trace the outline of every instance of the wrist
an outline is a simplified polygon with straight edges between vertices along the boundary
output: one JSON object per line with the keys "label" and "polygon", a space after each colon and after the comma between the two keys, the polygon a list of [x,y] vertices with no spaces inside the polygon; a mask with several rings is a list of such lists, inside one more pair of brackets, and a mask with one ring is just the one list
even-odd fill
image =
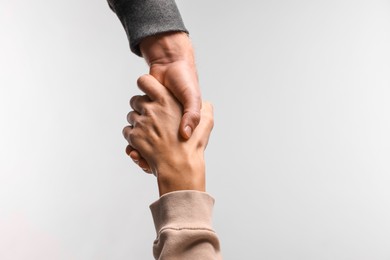
{"label": "wrist", "polygon": [[183,60],[190,60],[192,63],[194,60],[193,50],[191,42],[187,34],[183,32],[167,32],[147,37],[141,41],[140,45],[140,49],[142,54],[149,66],[156,64],[167,64],[178,61]]}
{"label": "wrist", "polygon": [[191,157],[186,160],[184,159],[180,159],[175,162],[165,162],[157,166],[157,179],[159,190],[160,196],[166,193],[179,190],[190,190],[205,191],[205,165],[203,155],[199,158]]}

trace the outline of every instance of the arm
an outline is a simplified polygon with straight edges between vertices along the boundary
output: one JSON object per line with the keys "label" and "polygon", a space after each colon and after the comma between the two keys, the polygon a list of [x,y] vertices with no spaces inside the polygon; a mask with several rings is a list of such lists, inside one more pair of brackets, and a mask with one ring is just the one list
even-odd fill
{"label": "arm", "polygon": [[136,54],[144,57],[150,68],[149,73],[155,77],[161,83],[168,88],[184,107],[184,112],[181,121],[179,131],[183,138],[189,139],[200,120],[201,96],[194,59],[193,49],[188,34],[174,0],[108,0],[110,8],[116,13],[122,24],[127,34],[131,50]]}
{"label": "arm", "polygon": [[145,75],[138,80],[139,88],[148,95],[133,97],[130,102],[134,110],[128,114],[128,120],[131,126],[124,127],[123,133],[131,148],[128,152],[132,154],[133,148],[138,150],[150,167],[152,173],[156,175],[161,198],[150,206],[155,224],[157,235],[153,248],[155,259],[221,259],[219,242],[218,238],[211,225],[212,211],[214,200],[210,195],[205,192],[205,170],[204,153],[213,125],[212,105],[208,103],[203,103],[201,120],[190,140],[185,140],[177,134],[183,109],[178,102],[163,85],[150,75]]}

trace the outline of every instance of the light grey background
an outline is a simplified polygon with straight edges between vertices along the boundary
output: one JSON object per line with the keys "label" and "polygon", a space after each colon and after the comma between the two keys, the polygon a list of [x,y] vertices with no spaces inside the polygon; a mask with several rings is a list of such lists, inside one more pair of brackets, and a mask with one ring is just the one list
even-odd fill
{"label": "light grey background", "polygon": [[[177,1],[194,43],[203,96],[214,103],[216,124],[207,152],[208,190],[216,199],[214,223],[221,241],[224,259],[355,259],[390,259],[390,1],[371,0],[367,1]],[[128,101],[132,95],[139,93],[135,85],[137,77],[148,71],[143,60],[130,53],[126,37],[119,21],[104,1],[73,0],[61,1],[0,0],[0,259],[5,260],[66,260],[94,260],[151,259],[152,242],[155,236],[148,205],[159,197],[154,177],[143,174],[124,153],[126,143],[121,134],[129,108]]]}

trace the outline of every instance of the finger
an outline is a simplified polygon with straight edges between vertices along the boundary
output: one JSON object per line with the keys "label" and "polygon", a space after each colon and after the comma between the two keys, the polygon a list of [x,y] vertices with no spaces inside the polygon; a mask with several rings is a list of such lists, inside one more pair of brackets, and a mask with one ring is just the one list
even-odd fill
{"label": "finger", "polygon": [[129,154],[130,158],[142,169],[146,172],[149,173],[151,173],[151,168],[147,162],[140,154],[138,151],[131,147],[129,150],[132,149],[130,153]]}
{"label": "finger", "polygon": [[143,144],[142,143],[143,140],[139,138],[138,134],[137,136],[137,131],[134,130],[137,130],[132,127],[134,126],[129,126],[131,125],[124,127],[123,131],[122,132],[124,137],[127,141],[129,145],[130,145],[134,148],[138,147]]}
{"label": "finger", "polygon": [[138,164],[141,157],[140,153],[137,150],[133,149],[129,154],[130,158],[137,164]]}
{"label": "finger", "polygon": [[124,127],[122,131],[122,133],[125,139],[129,142],[129,139],[131,138],[129,138],[132,131],[132,126],[129,125],[129,126]]}
{"label": "finger", "polygon": [[126,154],[129,156],[131,155],[129,154],[133,151],[135,151],[135,150],[131,145],[127,145],[127,146],[125,150]]}
{"label": "finger", "polygon": [[151,169],[149,165],[144,158],[140,158],[139,163],[140,164],[138,164],[141,169],[145,172],[150,174],[151,173],[152,173]]}
{"label": "finger", "polygon": [[201,145],[205,148],[206,148],[212,130],[214,126],[214,123],[213,108],[212,104],[208,102],[204,102],[202,106],[202,108],[201,113],[202,113],[200,122],[193,134],[193,138],[200,141]]}
{"label": "finger", "polygon": [[194,134],[198,134],[205,135],[206,132],[208,136],[210,134],[214,126],[214,120],[213,109],[214,111],[212,104],[208,102],[203,102],[203,105],[201,111],[201,119],[199,124]]}
{"label": "finger", "polygon": [[136,127],[137,122],[140,116],[140,114],[139,113],[135,111],[132,111],[127,114],[127,120],[129,124],[133,126],[133,128]]}
{"label": "finger", "polygon": [[129,156],[133,161],[135,164],[139,165],[139,161],[141,156],[140,155],[138,151],[136,150],[132,150],[129,154]]}
{"label": "finger", "polygon": [[167,90],[157,79],[150,75],[146,74],[137,79],[137,84],[141,91],[143,91],[152,101],[159,100],[164,96],[167,91]]}
{"label": "finger", "polygon": [[144,113],[143,112],[144,106],[147,102],[150,102],[150,98],[146,95],[136,95],[131,98],[129,103],[130,103],[131,108],[138,112],[140,114]]}
{"label": "finger", "polygon": [[138,164],[139,162],[139,158],[141,157],[138,151],[130,145],[129,144],[126,148],[126,153],[134,162],[134,163]]}
{"label": "finger", "polygon": [[139,152],[136,156],[135,152],[134,155],[131,155],[135,158],[134,160],[132,156],[132,158],[138,165],[142,170],[146,172],[151,173],[151,169],[149,165],[144,158],[139,155]]}
{"label": "finger", "polygon": [[193,132],[198,125],[201,119],[200,113],[198,112],[191,111],[189,112],[184,113],[180,123],[180,133],[183,138],[187,140],[191,137]]}
{"label": "finger", "polygon": [[202,124],[202,127],[205,127],[207,131],[211,132],[214,126],[214,108],[212,104],[212,103],[204,101],[202,104],[201,115],[201,120],[200,124]]}

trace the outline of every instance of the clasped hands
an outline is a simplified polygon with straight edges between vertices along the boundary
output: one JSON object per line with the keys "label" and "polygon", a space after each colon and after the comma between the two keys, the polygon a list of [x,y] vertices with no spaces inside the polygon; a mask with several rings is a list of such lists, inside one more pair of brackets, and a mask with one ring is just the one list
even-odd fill
{"label": "clasped hands", "polygon": [[157,178],[160,196],[171,191],[184,190],[194,190],[205,191],[205,169],[204,154],[213,126],[213,109],[211,104],[206,102],[202,102],[201,117],[199,124],[192,133],[191,137],[187,141],[180,133],[180,127],[183,115],[183,107],[167,88],[163,85],[154,77],[150,75],[145,75],[138,78],[137,85],[146,95],[138,95],[131,98],[130,105],[133,110],[127,114],[127,120],[130,125],[123,128],[123,135],[129,144],[126,149],[126,153],[147,173],[153,173]]}

